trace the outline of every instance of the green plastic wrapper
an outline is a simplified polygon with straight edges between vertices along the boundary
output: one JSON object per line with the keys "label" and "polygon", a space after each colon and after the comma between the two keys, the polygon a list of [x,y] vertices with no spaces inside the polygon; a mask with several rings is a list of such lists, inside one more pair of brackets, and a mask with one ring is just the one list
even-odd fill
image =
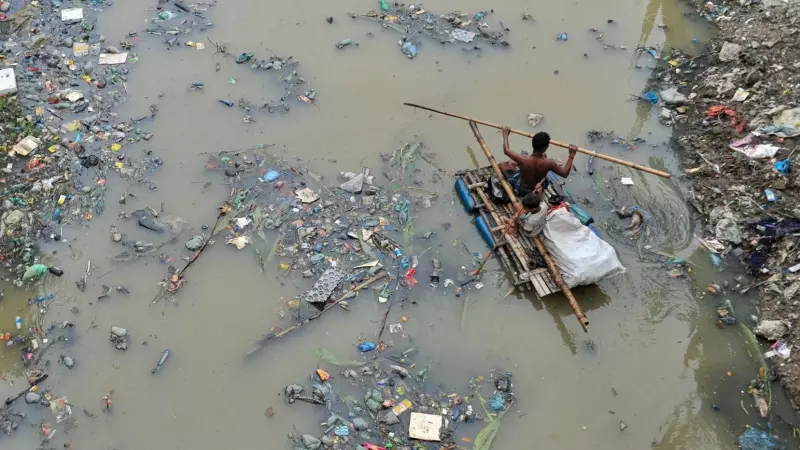
{"label": "green plastic wrapper", "polygon": [[41,264],[34,264],[26,270],[25,274],[24,274],[22,280],[26,281],[34,279],[41,279],[47,274],[48,270],[48,266]]}

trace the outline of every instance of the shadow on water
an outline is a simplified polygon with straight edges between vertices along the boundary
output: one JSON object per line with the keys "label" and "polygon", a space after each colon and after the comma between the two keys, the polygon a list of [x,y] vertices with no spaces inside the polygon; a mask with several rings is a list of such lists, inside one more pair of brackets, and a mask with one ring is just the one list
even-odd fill
{"label": "shadow on water", "polygon": [[[576,320],[574,313],[563,294],[559,293],[553,294],[543,299],[530,292],[527,292],[523,295],[518,293],[517,298],[523,298],[530,302],[536,311],[546,311],[553,320],[554,330],[558,332],[564,344],[573,355],[577,354],[579,342],[591,342],[584,333],[571,330],[567,323]],[[596,286],[583,286],[571,290],[576,298],[580,299],[580,304],[583,311],[587,315],[592,311],[609,306],[612,299]]]}

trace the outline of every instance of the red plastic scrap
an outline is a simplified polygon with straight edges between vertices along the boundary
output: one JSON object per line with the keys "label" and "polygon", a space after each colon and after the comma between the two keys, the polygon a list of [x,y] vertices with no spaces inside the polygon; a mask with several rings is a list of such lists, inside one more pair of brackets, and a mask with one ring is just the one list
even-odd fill
{"label": "red plastic scrap", "polygon": [[56,431],[52,426],[51,424],[47,423],[42,423],[40,426],[42,436],[46,439],[48,439],[52,438]]}
{"label": "red plastic scrap", "polygon": [[384,447],[382,447],[372,444],[368,443],[364,443],[360,445],[362,446],[361,447],[367,450],[388,450]]}
{"label": "red plastic scrap", "polygon": [[744,132],[746,128],[746,122],[741,117],[735,116],[731,118],[731,126],[736,128],[737,133],[744,133]]}
{"label": "red plastic scrap", "polygon": [[418,282],[414,277],[415,273],[416,273],[415,268],[410,268],[407,272],[404,277],[405,280],[408,284],[409,288],[413,288]]}
{"label": "red plastic scrap", "polygon": [[25,165],[25,170],[31,170],[44,165],[44,161],[41,160],[41,159],[36,158],[32,159]]}
{"label": "red plastic scrap", "polygon": [[730,126],[736,129],[739,134],[743,133],[746,127],[746,123],[744,119],[737,115],[735,111],[727,109],[729,110],[725,110],[725,115],[730,116]]}
{"label": "red plastic scrap", "polygon": [[746,124],[745,120],[738,115],[735,110],[727,108],[723,105],[715,105],[708,108],[705,114],[710,117],[717,117],[721,115],[725,116],[730,117],[730,125],[735,128],[738,133],[743,133],[746,128]]}

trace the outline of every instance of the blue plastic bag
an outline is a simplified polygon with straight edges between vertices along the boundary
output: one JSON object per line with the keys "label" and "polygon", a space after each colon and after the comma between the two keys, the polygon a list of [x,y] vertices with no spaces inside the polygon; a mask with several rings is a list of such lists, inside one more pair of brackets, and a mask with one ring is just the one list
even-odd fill
{"label": "blue plastic bag", "polygon": [[712,264],[716,267],[720,267],[722,263],[722,258],[721,260],[720,256],[715,253],[709,253]]}
{"label": "blue plastic bag", "polygon": [[651,90],[643,94],[642,97],[646,100],[652,104],[658,104],[659,100],[658,96],[655,92]]}
{"label": "blue plastic bag", "polygon": [[791,172],[791,168],[790,161],[788,158],[783,160],[777,161],[774,164],[775,169],[781,173],[783,174],[787,174]]}
{"label": "blue plastic bag", "polygon": [[264,180],[268,182],[274,181],[278,179],[280,175],[281,174],[277,171],[273,170],[269,170],[264,176]]}
{"label": "blue plastic bag", "polygon": [[777,437],[772,436],[769,432],[753,427],[747,429],[738,439],[738,443],[742,450],[785,450],[786,448]]}
{"label": "blue plastic bag", "polygon": [[358,348],[360,352],[367,352],[375,350],[377,348],[377,344],[373,342],[368,341],[358,345]]}
{"label": "blue plastic bag", "polygon": [[495,411],[501,411],[505,409],[505,399],[503,395],[499,393],[498,393],[491,399],[490,404],[491,408]]}
{"label": "blue plastic bag", "polygon": [[417,54],[417,45],[410,41],[407,41],[402,44],[401,49],[402,53],[406,55],[409,59],[413,59]]}

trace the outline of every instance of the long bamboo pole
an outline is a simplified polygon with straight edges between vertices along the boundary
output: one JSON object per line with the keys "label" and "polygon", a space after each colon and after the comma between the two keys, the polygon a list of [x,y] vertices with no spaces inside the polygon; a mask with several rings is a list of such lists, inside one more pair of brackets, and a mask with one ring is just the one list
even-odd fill
{"label": "long bamboo pole", "polygon": [[[583,330],[588,333],[589,320],[582,311],[576,299],[567,285],[549,254],[542,241],[540,236],[535,236],[535,242],[538,250],[541,254],[555,283],[560,289],[567,299]],[[516,208],[521,207],[520,203],[513,190],[500,170],[495,159],[482,136],[475,121],[470,121],[470,126],[484,153],[489,160],[509,198]]]}
{"label": "long bamboo pole", "polygon": [[[671,174],[667,172],[640,165],[632,162],[576,146],[577,151],[584,154],[608,161],[628,167],[666,178],[671,178]],[[424,106],[411,103],[404,103],[404,105],[468,121],[502,130],[503,126],[489,122],[461,115],[451,113]],[[527,137],[532,138],[533,134],[511,128],[511,133]],[[570,145],[551,139],[550,144],[560,147],[569,149]]]}

